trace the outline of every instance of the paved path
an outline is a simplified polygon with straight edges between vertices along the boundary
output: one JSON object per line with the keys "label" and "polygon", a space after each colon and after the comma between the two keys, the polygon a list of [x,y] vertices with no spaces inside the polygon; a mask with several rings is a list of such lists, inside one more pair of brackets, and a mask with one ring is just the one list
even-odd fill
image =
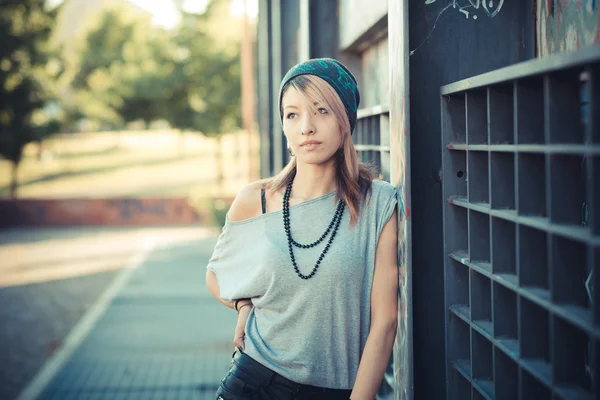
{"label": "paved path", "polygon": [[0,400],[13,400],[58,348],[71,330],[128,263],[149,228],[26,228],[0,229]]}
{"label": "paved path", "polygon": [[204,284],[205,265],[212,251],[216,238],[213,230],[171,228],[147,230],[140,234],[136,249],[126,268],[121,270],[112,284],[72,331],[60,348],[21,394],[22,399],[213,399],[217,384],[227,370],[233,347],[231,339],[235,322],[235,313],[225,308],[210,296]]}

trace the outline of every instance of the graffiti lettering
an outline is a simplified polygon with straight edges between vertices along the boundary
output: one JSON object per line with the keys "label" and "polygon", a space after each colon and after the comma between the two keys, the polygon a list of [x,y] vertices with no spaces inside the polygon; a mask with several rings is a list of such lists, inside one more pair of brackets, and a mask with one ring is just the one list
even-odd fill
{"label": "graffiti lettering", "polygon": [[125,219],[137,217],[140,214],[153,214],[163,216],[166,214],[164,205],[165,201],[156,200],[134,199],[121,199],[117,200],[113,200],[109,202],[110,207],[118,207],[121,218]]}
{"label": "graffiti lettering", "polygon": [[487,15],[491,17],[495,17],[499,12],[503,6],[504,0],[499,0],[496,6],[494,6],[494,1],[490,0],[489,1],[483,0],[483,7]]}
{"label": "graffiti lettering", "polygon": [[[459,0],[453,0],[449,5],[442,10],[442,12],[446,10],[450,6],[454,9],[458,9],[458,11],[465,15],[468,20],[470,14],[472,14],[472,17],[475,21],[477,18],[477,14],[473,11],[470,12],[466,9],[473,8],[474,10],[478,10],[482,9],[489,17],[493,18],[499,13],[503,6],[504,0],[467,0],[468,4],[464,5],[460,5]],[[435,3],[438,0],[425,0],[425,4],[427,5]]]}

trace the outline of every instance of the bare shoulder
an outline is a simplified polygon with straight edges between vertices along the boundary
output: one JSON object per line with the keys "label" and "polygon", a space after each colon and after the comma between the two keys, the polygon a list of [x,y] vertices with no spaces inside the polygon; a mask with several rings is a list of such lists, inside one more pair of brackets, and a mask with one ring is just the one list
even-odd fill
{"label": "bare shoulder", "polygon": [[228,217],[229,221],[242,221],[259,215],[262,213],[261,200],[261,188],[263,185],[263,181],[257,181],[247,185],[240,190],[236,196],[229,210]]}

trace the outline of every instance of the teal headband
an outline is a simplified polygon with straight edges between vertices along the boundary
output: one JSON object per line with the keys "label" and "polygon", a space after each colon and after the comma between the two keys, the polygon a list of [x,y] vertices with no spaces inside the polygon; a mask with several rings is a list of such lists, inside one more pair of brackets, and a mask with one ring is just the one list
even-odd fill
{"label": "teal headband", "polygon": [[356,80],[349,70],[341,63],[335,59],[327,58],[316,58],[296,65],[290,69],[282,80],[279,92],[279,110],[281,120],[283,124],[283,114],[281,110],[283,91],[287,84],[296,77],[302,75],[312,75],[320,77],[328,83],[337,93],[344,105],[350,124],[350,132],[352,133],[356,124],[357,118],[357,111],[360,101],[360,96]]}

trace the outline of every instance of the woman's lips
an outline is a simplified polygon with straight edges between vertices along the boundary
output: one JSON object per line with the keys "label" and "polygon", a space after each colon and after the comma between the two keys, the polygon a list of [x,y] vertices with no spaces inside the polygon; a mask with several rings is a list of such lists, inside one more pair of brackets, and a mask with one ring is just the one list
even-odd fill
{"label": "woman's lips", "polygon": [[321,143],[320,142],[312,141],[311,142],[304,144],[301,145],[302,148],[308,151],[313,150],[320,146]]}
{"label": "woman's lips", "polygon": [[303,142],[300,145],[300,146],[304,146],[312,144],[320,144],[322,143],[316,140],[307,140]]}

